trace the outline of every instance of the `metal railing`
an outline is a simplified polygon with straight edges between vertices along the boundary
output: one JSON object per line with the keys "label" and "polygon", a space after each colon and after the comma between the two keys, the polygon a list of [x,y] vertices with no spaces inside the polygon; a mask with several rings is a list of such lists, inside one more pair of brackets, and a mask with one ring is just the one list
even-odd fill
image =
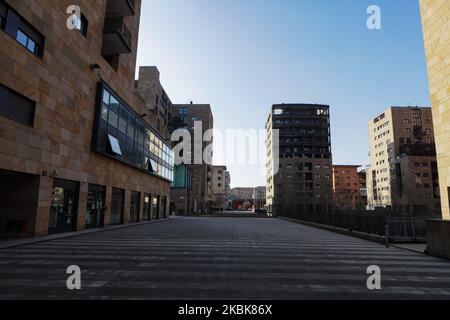
{"label": "metal railing", "polygon": [[425,220],[435,218],[434,214],[427,217],[410,216],[400,213],[388,211],[345,211],[343,212],[315,213],[310,212],[292,213],[288,213],[280,214],[279,216],[336,228],[342,229],[349,232],[358,232],[378,236],[385,239],[387,243],[396,242],[422,242],[426,241],[426,235]]}
{"label": "metal railing", "polygon": [[131,33],[126,26],[122,18],[106,18],[105,21],[104,30],[104,34],[108,34],[117,33],[123,40],[129,49],[131,49],[131,43],[132,37]]}

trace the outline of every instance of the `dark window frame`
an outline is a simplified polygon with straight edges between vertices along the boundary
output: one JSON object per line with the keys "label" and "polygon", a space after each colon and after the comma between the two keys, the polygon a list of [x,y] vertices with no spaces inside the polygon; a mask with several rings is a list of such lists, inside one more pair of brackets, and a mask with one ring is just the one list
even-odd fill
{"label": "dark window frame", "polygon": [[88,32],[89,22],[86,17],[82,14],[81,13],[80,22],[80,28],[77,28],[78,31],[86,38],[87,38]]}
{"label": "dark window frame", "polygon": [[[128,165],[164,180],[171,181],[174,177],[174,158],[170,157],[169,153],[174,156],[169,144],[148,124],[140,117],[138,113],[122,100],[120,96],[113,90],[102,80],[98,85],[97,98],[97,102],[92,143],[92,151],[108,156]],[[126,135],[116,128],[110,125],[105,119],[109,119],[109,113],[118,111],[117,114],[123,114],[119,111],[122,107],[128,115],[127,128],[127,133],[131,133],[128,129],[132,129],[133,137]],[[118,140],[123,155],[111,152],[111,149],[108,134]],[[149,136],[153,135],[155,139],[160,140],[161,147],[160,149],[157,142],[153,143],[155,148],[153,152],[148,149],[151,143]],[[105,93],[107,93],[109,105],[105,106],[104,97]],[[117,100],[118,104],[111,108],[111,101]],[[106,106],[107,114],[102,113]],[[143,139],[138,138],[143,135]]]}
{"label": "dark window frame", "polygon": [[[34,123],[36,107],[36,102],[13,90],[5,86],[0,85],[0,116],[1,116],[30,127],[34,127]],[[18,106],[11,106],[11,96],[21,100],[25,103],[28,103],[30,108],[28,111],[28,121],[24,121],[20,116],[14,116],[15,110]],[[24,108],[20,111],[24,112]],[[22,105],[23,108],[26,105]]]}
{"label": "dark window frame", "polygon": [[6,4],[2,1],[0,0],[0,29],[4,29],[7,15],[7,8]]}
{"label": "dark window frame", "polygon": [[[6,3],[4,1],[0,0],[0,4],[5,8],[5,17],[1,19],[1,29],[3,30],[17,42],[29,52],[38,57],[42,59],[44,51],[45,45],[45,38],[43,34],[39,31],[30,23],[24,18],[13,8]],[[25,44],[21,43],[18,38],[20,32],[26,36]],[[32,51],[28,46],[31,40],[34,44],[34,47]]]}

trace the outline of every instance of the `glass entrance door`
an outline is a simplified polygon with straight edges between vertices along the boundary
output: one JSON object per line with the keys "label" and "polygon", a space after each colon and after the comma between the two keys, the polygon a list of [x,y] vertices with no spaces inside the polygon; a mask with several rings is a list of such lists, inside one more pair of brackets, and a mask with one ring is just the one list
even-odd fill
{"label": "glass entrance door", "polygon": [[86,224],[86,228],[90,228],[103,227],[104,223],[105,204],[105,200],[106,188],[102,186],[93,185],[89,185],[88,189],[88,193],[87,206],[85,218]]}
{"label": "glass entrance door", "polygon": [[159,196],[155,196],[157,195],[153,196],[152,205],[152,212],[154,216],[155,219],[159,219],[160,218],[159,207]]}
{"label": "glass entrance door", "polygon": [[49,223],[49,233],[60,233],[74,231],[76,231],[78,206],[78,201],[79,183],[71,181],[59,179],[55,179],[53,187],[52,200]]}
{"label": "glass entrance door", "polygon": [[145,193],[144,195],[144,199],[143,216],[143,221],[147,221],[150,220],[150,215],[151,205],[150,201],[151,197],[150,194]]}

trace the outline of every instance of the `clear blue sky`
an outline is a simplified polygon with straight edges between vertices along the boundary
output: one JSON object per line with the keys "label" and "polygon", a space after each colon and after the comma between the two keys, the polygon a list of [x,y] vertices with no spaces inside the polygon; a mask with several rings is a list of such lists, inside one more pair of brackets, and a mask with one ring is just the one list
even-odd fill
{"label": "clear blue sky", "polygon": [[[161,73],[161,81],[173,103],[185,103],[192,100],[196,103],[208,103],[212,105],[216,128],[263,128],[272,104],[287,102],[322,103],[331,105],[333,164],[369,164],[367,122],[391,105],[412,105],[429,106],[428,85],[418,0],[244,0],[143,0],[138,58],[138,65],[156,65]],[[258,166],[229,166],[233,186],[248,186],[265,185],[265,176],[261,174]],[[372,4],[380,5],[382,13],[382,30],[369,31],[366,26],[366,8]]]}

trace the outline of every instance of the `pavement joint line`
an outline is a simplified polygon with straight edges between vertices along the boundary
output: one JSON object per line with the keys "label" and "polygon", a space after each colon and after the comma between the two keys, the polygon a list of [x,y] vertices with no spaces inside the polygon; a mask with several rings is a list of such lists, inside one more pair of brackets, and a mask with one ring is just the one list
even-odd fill
{"label": "pavement joint line", "polygon": [[[0,251],[0,293],[0,299],[63,299],[67,300],[86,299],[190,299],[195,300],[216,298],[237,299],[319,299],[448,299],[450,295],[450,262],[393,247],[389,248],[374,242],[306,225],[282,220],[193,218],[176,216],[165,223],[147,224],[121,229],[105,234],[100,233],[62,240],[51,241],[45,244]],[[87,290],[78,292],[68,291],[65,285],[67,278],[67,265],[79,265],[84,271],[83,284]],[[374,264],[380,266],[385,274],[382,281],[383,289],[379,292],[368,292],[366,267]]]}
{"label": "pavement joint line", "polygon": [[166,222],[176,217],[168,217],[170,218],[156,219],[147,221],[143,221],[135,223],[124,224],[91,229],[87,229],[80,231],[76,231],[65,233],[49,235],[42,236],[40,237],[30,238],[0,241],[0,250],[8,249],[30,245],[45,242],[62,239],[71,238],[79,236],[98,233],[103,232],[112,231],[134,227],[150,224],[153,223]]}

